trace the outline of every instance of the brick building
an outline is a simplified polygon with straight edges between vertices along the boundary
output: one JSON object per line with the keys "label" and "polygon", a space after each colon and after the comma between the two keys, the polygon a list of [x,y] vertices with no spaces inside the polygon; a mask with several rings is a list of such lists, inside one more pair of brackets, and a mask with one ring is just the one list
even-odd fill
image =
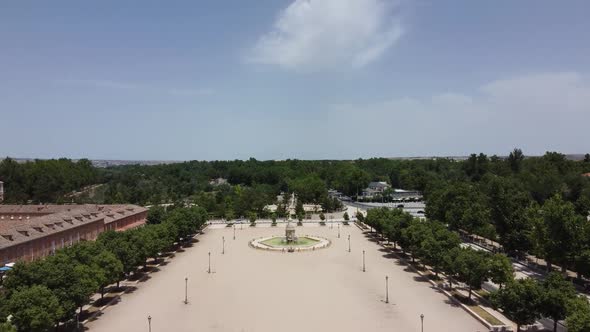
{"label": "brick building", "polygon": [[29,261],[52,254],[58,249],[82,241],[94,241],[100,233],[109,230],[121,231],[141,226],[146,223],[147,209],[136,205],[87,205],[0,205],[0,266],[4,264],[22,259]]}

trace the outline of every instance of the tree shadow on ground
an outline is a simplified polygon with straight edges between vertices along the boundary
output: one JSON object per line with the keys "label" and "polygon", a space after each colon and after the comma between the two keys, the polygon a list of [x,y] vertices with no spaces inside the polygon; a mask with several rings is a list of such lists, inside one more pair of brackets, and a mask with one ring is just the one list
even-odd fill
{"label": "tree shadow on ground", "polygon": [[144,270],[145,273],[155,273],[160,271],[162,270],[158,267],[153,265],[148,265]]}
{"label": "tree shadow on ground", "polygon": [[415,275],[414,277],[413,275],[413,280],[419,282],[428,282],[428,278],[424,276],[419,275]]}
{"label": "tree shadow on ground", "polygon": [[145,277],[145,273],[141,271],[137,271],[132,274],[132,275],[127,278],[128,281],[134,282],[140,280],[144,275]]}
{"label": "tree shadow on ground", "polygon": [[105,294],[104,298],[100,298],[93,303],[92,306],[96,308],[99,308],[110,303],[111,306],[118,304],[120,301],[120,297],[116,294]]}
{"label": "tree shadow on ground", "polygon": [[395,259],[398,257],[393,253],[387,253],[381,256],[388,259]]}

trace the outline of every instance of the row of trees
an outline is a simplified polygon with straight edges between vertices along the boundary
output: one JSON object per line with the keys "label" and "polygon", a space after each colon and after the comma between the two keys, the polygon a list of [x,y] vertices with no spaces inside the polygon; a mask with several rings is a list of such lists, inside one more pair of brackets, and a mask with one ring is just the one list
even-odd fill
{"label": "row of trees", "polygon": [[586,202],[586,197],[582,196],[574,203],[566,200],[563,194],[558,193],[539,204],[517,186],[513,181],[495,177],[483,180],[479,185],[464,183],[453,183],[432,193],[427,200],[426,213],[429,218],[439,220],[449,225],[450,228],[456,230],[460,229],[498,241],[509,255],[523,255],[528,252],[546,260],[550,271],[553,263],[559,264],[564,271],[568,268],[578,272],[579,276],[590,276],[590,225],[585,218],[590,207]]}
{"label": "row of trees", "polygon": [[[590,180],[579,175],[590,172],[590,156],[582,161],[570,161],[562,154],[551,152],[541,157],[526,157],[517,148],[506,158],[474,154],[464,161],[442,158],[426,160],[394,160],[382,158],[348,161],[303,161],[299,160],[263,161],[252,159],[245,161],[193,161],[173,164],[145,166],[135,165],[96,169],[86,159],[75,162],[64,159],[18,163],[8,158],[0,163],[0,180],[5,182],[7,202],[51,202],[75,199],[80,202],[153,204],[175,202],[190,199],[207,208],[210,213],[220,216],[230,213],[243,216],[247,210],[261,214],[263,205],[272,204],[279,192],[296,192],[303,201],[329,205],[326,194],[328,188],[333,188],[355,197],[371,181],[387,181],[394,187],[423,191],[433,207],[443,196],[460,196],[473,195],[475,203],[491,209],[489,218],[484,215],[472,215],[479,210],[474,208],[459,219],[463,224],[471,219],[490,219],[494,222],[511,221],[519,212],[505,213],[510,210],[498,202],[494,208],[494,200],[506,198],[514,207],[522,206],[522,202],[533,201],[542,204],[556,193],[561,194],[565,200],[575,204],[579,214],[586,213],[590,206]],[[105,184],[88,195],[72,197],[67,193],[96,182]],[[228,179],[230,187],[209,185],[209,180],[218,177]],[[484,228],[480,232],[493,232],[493,228]],[[463,203],[460,199],[456,205],[459,210]],[[452,192],[444,193],[451,187]]]}
{"label": "row of trees", "polygon": [[178,241],[185,241],[198,231],[206,221],[207,213],[203,208],[194,207],[190,208],[176,208],[155,224],[124,232],[108,231],[100,234],[96,242],[81,242],[69,247],[58,250],[51,256],[31,262],[18,262],[8,275],[4,283],[0,309],[0,320],[4,321],[8,315],[12,315],[12,323],[21,331],[46,331],[60,322],[68,322],[76,316],[76,309],[82,310],[82,306],[90,302],[90,297],[98,291],[103,295],[107,286],[116,283],[135,272],[140,265],[145,266],[149,258],[159,259],[160,254],[168,250]]}
{"label": "row of trees", "polygon": [[544,281],[538,281],[531,279],[514,279],[511,261],[504,254],[493,254],[460,247],[460,239],[457,233],[448,229],[445,225],[436,221],[419,221],[401,210],[370,209],[364,221],[388,240],[410,252],[413,260],[417,257],[423,265],[429,265],[438,277],[438,272],[443,272],[448,276],[452,286],[453,279],[460,280],[468,285],[470,299],[473,289],[479,289],[484,281],[488,280],[500,286],[500,290],[491,294],[492,303],[512,319],[519,326],[534,323],[537,318],[546,317],[554,320],[554,331],[556,331],[558,321],[566,319],[569,332],[590,332],[590,305],[585,297],[578,296],[571,282],[558,273],[550,273]]}
{"label": "row of trees", "polygon": [[477,251],[470,248],[461,248],[459,235],[455,232],[450,230],[438,221],[420,221],[402,210],[381,208],[369,210],[365,219],[365,223],[372,227],[386,239],[394,243],[395,248],[398,244],[404,252],[409,251],[414,262],[417,257],[422,264],[431,266],[437,277],[440,271],[445,273],[449,278],[452,287],[453,278],[465,282],[469,287],[469,297],[471,298],[472,290],[480,288],[483,282],[488,280],[501,285],[510,281],[513,277],[513,272],[510,260],[504,254],[491,254],[487,252]]}
{"label": "row of trees", "polygon": [[499,308],[517,324],[517,332],[522,325],[532,324],[541,317],[547,317],[552,319],[554,323],[553,330],[557,330],[558,321],[565,320],[569,332],[583,332],[590,331],[590,304],[586,298],[578,295],[570,282],[563,278],[561,274],[555,272],[550,274],[542,281],[531,279],[520,279],[511,281],[503,288],[491,295],[492,304]]}

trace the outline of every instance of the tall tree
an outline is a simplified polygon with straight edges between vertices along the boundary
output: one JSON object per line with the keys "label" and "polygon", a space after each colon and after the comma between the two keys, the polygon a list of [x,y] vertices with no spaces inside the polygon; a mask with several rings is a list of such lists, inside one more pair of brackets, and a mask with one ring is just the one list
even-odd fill
{"label": "tall tree", "polygon": [[509,155],[507,160],[513,172],[517,173],[521,170],[521,166],[522,162],[524,159],[524,155],[521,149],[515,148]]}
{"label": "tall tree", "polygon": [[576,293],[572,283],[564,279],[560,273],[551,272],[542,283],[542,298],[540,304],[540,310],[543,315],[550,318],[554,321],[553,332],[557,332],[557,325],[558,321],[566,319],[568,306],[571,300],[575,298]]}
{"label": "tall tree", "polygon": [[569,302],[567,311],[566,324],[568,332],[590,332],[590,304],[585,296],[577,296]]}
{"label": "tall tree", "polygon": [[540,228],[535,232],[547,237],[539,240],[549,269],[551,269],[552,263],[560,263],[564,272],[568,265],[573,265],[576,255],[582,247],[582,240],[581,235],[584,234],[585,221],[578,215],[575,212],[573,204],[562,199],[560,195],[556,195],[546,201],[539,213],[540,217],[535,227]]}
{"label": "tall tree", "polygon": [[459,267],[459,276],[469,287],[469,298],[471,298],[473,288],[474,289],[480,289],[482,283],[488,279],[490,271],[488,258],[486,253],[467,248],[466,250],[462,250],[460,255],[457,258],[457,263]]}
{"label": "tall tree", "polygon": [[493,304],[497,307],[501,308],[504,313],[517,324],[516,332],[520,331],[520,327],[523,325],[533,324],[537,319],[541,317],[540,306],[542,295],[542,291],[536,280],[528,279],[518,279],[509,283],[503,288],[496,292],[492,293],[491,298]]}
{"label": "tall tree", "polygon": [[63,313],[57,297],[49,289],[44,286],[38,285],[34,285],[30,287],[20,288],[12,294],[8,303],[9,310],[12,315],[12,321],[17,327],[19,331],[28,332],[44,332],[49,330],[56,324]]}

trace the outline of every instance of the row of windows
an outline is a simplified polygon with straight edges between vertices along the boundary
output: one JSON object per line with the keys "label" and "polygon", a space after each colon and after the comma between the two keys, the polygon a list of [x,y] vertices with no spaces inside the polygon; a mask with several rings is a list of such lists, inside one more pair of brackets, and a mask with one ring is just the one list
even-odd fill
{"label": "row of windows", "polygon": [[4,264],[15,261],[19,259],[32,260],[41,257],[53,254],[58,249],[71,245],[80,241],[89,240],[95,240],[102,230],[116,230],[123,227],[143,219],[140,215],[134,215],[109,224],[104,226],[98,225],[91,230],[86,231],[82,230],[61,235],[62,236],[54,239],[48,238],[42,238],[32,242],[0,251],[0,263]]}
{"label": "row of windows", "polygon": [[82,232],[78,231],[74,234],[73,232],[68,235],[53,239],[44,238],[22,245],[4,250],[1,253],[2,264],[13,262],[17,260],[22,259],[29,261],[41,257],[47,256],[53,254],[58,249],[66,247],[78,242],[86,240],[94,240],[100,232],[96,229],[90,231]]}

